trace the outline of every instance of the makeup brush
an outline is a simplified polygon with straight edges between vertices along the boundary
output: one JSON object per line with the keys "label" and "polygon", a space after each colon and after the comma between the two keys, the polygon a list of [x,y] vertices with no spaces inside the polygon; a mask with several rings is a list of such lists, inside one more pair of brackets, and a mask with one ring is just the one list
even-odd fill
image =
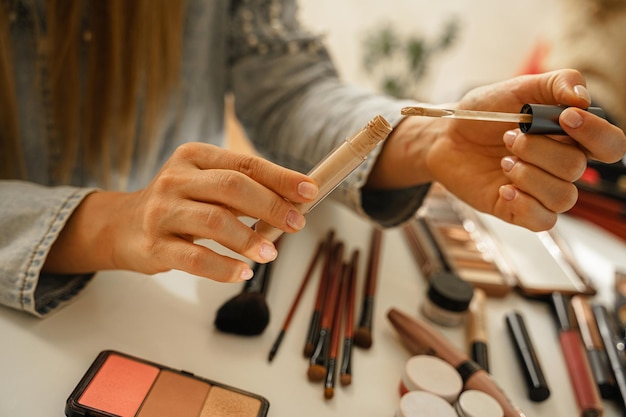
{"label": "makeup brush", "polygon": [[328,272],[331,264],[332,258],[334,231],[328,234],[324,252],[325,257],[318,286],[316,298],[310,320],[304,347],[303,352],[303,356],[306,358],[310,358],[315,348],[317,342],[317,338],[319,334],[319,327],[326,291],[329,274]]}
{"label": "makeup brush", "polygon": [[310,363],[307,374],[309,381],[318,382],[324,380],[328,363],[330,340],[332,324],[342,274],[344,245],[341,241],[334,245],[332,254],[331,269],[329,267],[327,295],[324,304],[324,308],[320,323],[320,328],[316,346],[310,358],[309,363]]}
{"label": "makeup brush", "polygon": [[253,266],[254,274],[252,278],[244,283],[242,291],[237,295],[226,301],[217,311],[214,323],[217,329],[223,332],[246,336],[252,336],[261,334],[269,323],[270,312],[266,300],[266,295],[271,275],[271,271],[274,261],[265,264],[255,263]]}
{"label": "makeup brush", "polygon": [[371,238],[368,266],[364,290],[361,313],[358,327],[354,335],[354,339],[355,345],[364,348],[370,348],[372,344],[372,334],[373,314],[378,272],[378,267],[380,255],[380,249],[382,237],[382,231],[375,226],[372,231]]}
{"label": "makeup brush", "polygon": [[359,251],[354,249],[349,266],[349,273],[347,283],[347,289],[345,301],[346,303],[346,321],[344,329],[344,337],[342,353],[342,359],[340,371],[340,381],[343,386],[350,385],[352,380],[352,359],[353,343],[354,315],[355,301],[357,274],[357,267],[359,256]]}
{"label": "makeup brush", "polygon": [[334,395],[334,390],[337,371],[337,360],[341,338],[341,334],[345,299],[347,290],[347,283],[349,271],[349,264],[342,262],[342,268],[339,286],[339,292],[335,304],[336,304],[331,327],[331,337],[324,389],[324,397],[330,400]]}
{"label": "makeup brush", "polygon": [[320,241],[318,245],[309,265],[295,298],[285,319],[282,327],[269,353],[268,360],[271,362],[275,356],[279,348],[282,341],[301,298],[313,274],[315,267],[320,259],[325,247],[325,241]]}

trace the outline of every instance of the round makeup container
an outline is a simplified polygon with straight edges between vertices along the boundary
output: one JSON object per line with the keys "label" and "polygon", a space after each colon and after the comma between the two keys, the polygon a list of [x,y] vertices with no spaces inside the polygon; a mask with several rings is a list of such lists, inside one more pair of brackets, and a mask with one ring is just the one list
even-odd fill
{"label": "round makeup container", "polygon": [[498,401],[486,393],[478,390],[467,390],[460,395],[454,407],[459,417],[503,417],[504,412]]}
{"label": "round makeup container", "polygon": [[432,275],[429,280],[429,285],[426,298],[422,306],[422,312],[425,317],[438,324],[450,327],[460,325],[464,320],[469,307],[470,302],[473,296],[473,287],[468,283],[453,273],[447,272],[443,272]]}
{"label": "round makeup container", "polygon": [[404,394],[400,400],[400,403],[394,417],[458,417],[453,407],[447,402],[441,398],[431,393],[420,391],[414,391]]}
{"label": "round makeup container", "polygon": [[404,395],[408,392],[415,391],[421,391],[430,393],[443,399],[452,404],[456,401],[463,387],[463,382],[461,377],[457,370],[451,365],[437,357],[429,355],[417,355],[408,359],[400,382],[399,389],[400,395]]}

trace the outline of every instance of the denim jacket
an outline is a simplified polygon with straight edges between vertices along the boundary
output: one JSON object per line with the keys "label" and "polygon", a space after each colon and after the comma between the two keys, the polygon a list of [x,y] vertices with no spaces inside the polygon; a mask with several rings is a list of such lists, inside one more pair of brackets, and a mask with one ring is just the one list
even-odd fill
{"label": "denim jacket", "polygon": [[[342,83],[320,38],[306,31],[297,20],[296,0],[188,0],[186,7],[182,59],[182,109],[165,121],[153,163],[140,173],[134,164],[128,190],[143,188],[178,145],[186,141],[199,141],[221,145],[223,138],[224,95],[232,91],[236,98],[236,112],[258,152],[277,163],[306,173],[339,143],[365,125],[375,115],[380,114],[393,124],[400,120],[399,109],[407,104],[362,90]],[[43,15],[43,0],[30,1],[19,0],[9,27],[14,57],[21,142],[27,169],[27,180],[19,181],[0,180],[0,303],[41,317],[67,303],[80,291],[93,275],[50,275],[41,272],[47,253],[70,216],[85,196],[102,186],[78,169],[70,184],[55,184],[50,180],[49,165],[55,154],[48,147],[46,111],[39,86],[35,83],[37,54],[34,21]],[[361,192],[378,150],[370,157],[332,196],[383,226],[394,226],[408,219],[420,205],[428,186],[385,192]]]}

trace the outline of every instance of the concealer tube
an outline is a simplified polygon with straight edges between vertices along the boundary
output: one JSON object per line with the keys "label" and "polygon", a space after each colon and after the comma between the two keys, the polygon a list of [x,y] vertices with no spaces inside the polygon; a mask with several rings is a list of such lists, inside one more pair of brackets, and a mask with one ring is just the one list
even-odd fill
{"label": "concealer tube", "polygon": [[[319,190],[317,198],[311,202],[295,204],[297,210],[302,214],[306,214],[311,210],[347,178],[347,176],[351,173],[366,160],[369,153],[390,134],[392,128],[388,121],[378,114],[363,128],[352,137],[347,139],[322,159],[307,175],[317,183]],[[261,220],[253,226],[256,231],[273,242],[284,232]]]}

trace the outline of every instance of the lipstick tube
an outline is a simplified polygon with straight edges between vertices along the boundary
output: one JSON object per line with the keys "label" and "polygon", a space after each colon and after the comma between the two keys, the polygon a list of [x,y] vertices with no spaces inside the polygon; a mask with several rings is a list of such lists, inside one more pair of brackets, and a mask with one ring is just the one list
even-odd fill
{"label": "lipstick tube", "polygon": [[542,367],[526,326],[523,316],[518,311],[513,311],[506,314],[505,319],[511,340],[513,341],[519,362],[521,366],[527,385],[529,398],[533,401],[538,402],[544,401],[550,396],[550,392]]}
{"label": "lipstick tube", "polygon": [[623,343],[621,337],[617,334],[615,319],[604,305],[595,302],[592,306],[592,311],[600,333],[608,359],[612,373],[615,379],[616,387],[619,393],[619,398],[618,400],[621,405],[623,410],[626,410],[626,365],[623,352]]}
{"label": "lipstick tube", "polygon": [[560,343],[565,362],[581,417],[600,417],[603,413],[603,407],[598,388],[595,383],[585,352],[580,335],[577,328],[572,324],[569,299],[560,293],[554,292],[551,297],[553,307],[558,326],[559,336]]}
{"label": "lipstick tube", "polygon": [[571,303],[572,309],[576,318],[580,332],[581,338],[587,353],[587,357],[592,371],[593,376],[602,398],[613,398],[616,392],[613,375],[611,374],[608,357],[592,310],[586,298],[581,295],[572,296]]}

